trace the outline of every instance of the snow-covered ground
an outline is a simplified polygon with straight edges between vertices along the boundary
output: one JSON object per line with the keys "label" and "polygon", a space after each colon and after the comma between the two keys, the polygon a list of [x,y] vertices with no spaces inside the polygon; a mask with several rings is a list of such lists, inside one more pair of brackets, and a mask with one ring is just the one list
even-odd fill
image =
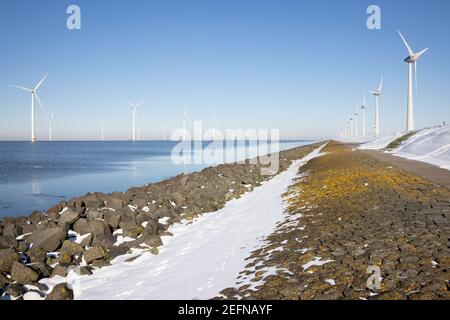
{"label": "snow-covered ground", "polygon": [[[79,276],[72,270],[66,278],[56,277],[41,280],[51,288],[58,283],[67,282],[74,292],[75,299],[206,299],[216,297],[222,289],[235,286],[239,272],[245,269],[247,263],[246,258],[257,248],[261,246],[266,236],[274,230],[278,222],[283,221],[286,204],[282,196],[297,174],[299,168],[310,160],[321,155],[322,146],[304,158],[293,163],[290,168],[238,199],[229,201],[224,208],[213,213],[207,213],[196,219],[191,223],[178,223],[169,230],[175,235],[171,237],[163,237],[164,246],[159,248],[159,254],[155,256],[146,251],[136,250],[132,253],[116,258],[111,265],[97,270],[90,276]],[[24,298],[29,299],[39,298],[36,294],[27,293]],[[132,257],[138,257],[130,262],[124,261]]]}
{"label": "snow-covered ground", "polygon": [[367,141],[367,142],[363,143],[358,147],[361,149],[367,149],[376,150],[385,148],[388,145],[395,140],[401,137],[404,133],[393,133],[395,134],[390,134],[381,136],[377,138],[372,138]]}
{"label": "snow-covered ground", "polygon": [[[446,126],[441,126],[432,128],[419,130],[419,131],[400,144],[396,149],[389,151],[394,155],[414,160],[430,163],[441,167],[450,170],[450,128]],[[361,145],[360,149],[384,149],[389,143],[404,135],[400,133],[382,137]]]}
{"label": "snow-covered ground", "polygon": [[441,167],[450,170],[450,128],[445,126],[446,127],[441,127],[421,130],[399,146],[394,152],[395,155],[414,160],[430,163]]}

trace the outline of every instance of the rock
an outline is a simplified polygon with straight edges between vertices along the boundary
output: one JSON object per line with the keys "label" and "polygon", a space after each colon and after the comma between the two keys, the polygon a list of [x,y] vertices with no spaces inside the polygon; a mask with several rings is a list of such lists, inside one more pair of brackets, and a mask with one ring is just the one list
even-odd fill
{"label": "rock", "polygon": [[59,255],[59,259],[58,260],[59,264],[63,265],[67,265],[71,263],[72,262],[72,258],[71,254],[64,250],[61,250]]}
{"label": "rock", "polygon": [[88,223],[88,229],[90,233],[94,236],[102,236],[111,233],[109,225],[103,220],[94,220]]}
{"label": "rock", "polygon": [[117,240],[116,236],[114,236],[111,234],[107,234],[105,235],[101,235],[95,236],[92,238],[92,242],[91,245],[94,246],[103,246],[107,248],[113,247],[114,244]]}
{"label": "rock", "polygon": [[122,226],[123,236],[128,237],[135,238],[135,239],[140,235],[141,235],[144,230],[145,229],[141,226],[131,223],[125,223],[120,225]]}
{"label": "rock", "polygon": [[88,235],[81,241],[80,245],[83,247],[90,247],[92,244],[93,236],[90,234]]}
{"label": "rock", "polygon": [[111,228],[115,230],[119,228],[119,225],[121,221],[121,215],[117,213],[114,213],[106,218],[106,221]]}
{"label": "rock", "polygon": [[19,252],[23,252],[27,251],[28,247],[26,243],[24,242],[26,241],[18,241],[18,245],[16,250]]}
{"label": "rock", "polygon": [[24,265],[19,262],[13,262],[11,269],[11,275],[12,279],[18,282],[23,283],[36,282],[39,278],[39,273],[32,269]]}
{"label": "rock", "polygon": [[18,236],[19,234],[19,233],[15,224],[8,224],[4,226],[3,232],[3,236],[10,236],[14,238]]}
{"label": "rock", "polygon": [[63,227],[67,225],[71,226],[74,223],[79,219],[81,213],[73,211],[69,209],[66,209],[60,216],[60,220],[59,218],[58,226]]}
{"label": "rock", "polygon": [[103,219],[104,215],[102,212],[92,209],[88,209],[86,213],[88,222],[98,219]]}
{"label": "rock", "polygon": [[65,240],[61,248],[61,251],[64,251],[68,253],[72,256],[78,255],[79,256],[83,255],[82,254],[85,250],[83,246],[82,245],[70,240]]}
{"label": "rock", "polygon": [[66,266],[62,266],[59,264],[53,268],[51,275],[51,277],[57,276],[66,277],[68,273],[68,267]]}
{"label": "rock", "polygon": [[99,259],[103,259],[107,257],[107,253],[105,249],[103,247],[99,246],[95,247],[94,247],[88,250],[83,254],[84,259],[88,265],[89,264],[93,261]]}
{"label": "rock", "polygon": [[24,235],[25,234],[31,233],[37,230],[37,225],[31,224],[27,224],[22,227],[22,231]]}
{"label": "rock", "polygon": [[33,246],[28,250],[27,254],[30,260],[30,262],[34,263],[37,262],[42,262],[46,261],[47,257],[47,252],[38,246]]}
{"label": "rock", "polygon": [[30,221],[32,225],[37,225],[43,218],[43,214],[39,211],[32,211],[34,212],[30,215],[29,220]]}
{"label": "rock", "polygon": [[28,265],[28,267],[39,273],[39,278],[45,278],[50,276],[52,271],[51,267],[46,264],[47,263],[41,262],[36,262],[38,263],[33,263]]}
{"label": "rock", "polygon": [[0,235],[0,249],[17,248],[18,244],[17,239],[16,241],[15,237],[9,236]]}
{"label": "rock", "polygon": [[406,300],[406,296],[402,293],[397,291],[392,291],[388,292],[385,292],[375,296],[372,296],[368,299],[371,300]]}
{"label": "rock", "polygon": [[13,249],[1,249],[0,252],[0,272],[10,272],[12,265],[20,260],[20,257],[18,253]]}
{"label": "rock", "polygon": [[73,300],[74,296],[73,297],[73,292],[72,290],[68,288],[67,283],[63,283],[56,285],[51,292],[46,298],[46,300]]}
{"label": "rock", "polygon": [[110,265],[110,262],[103,260],[95,260],[91,263],[92,267],[99,268],[100,268]]}
{"label": "rock", "polygon": [[91,267],[87,266],[83,266],[79,268],[78,274],[81,275],[90,275],[92,274]]}
{"label": "rock", "polygon": [[84,218],[80,218],[74,223],[73,228],[74,231],[79,234],[82,235],[89,233],[88,223],[87,219]]}
{"label": "rock", "polygon": [[48,229],[40,230],[34,232],[25,240],[29,243],[31,243],[35,246],[39,246],[46,251],[49,252],[55,251],[60,245],[63,240],[67,238],[67,233],[61,228],[57,227]]}
{"label": "rock", "polygon": [[26,289],[22,284],[18,284],[14,283],[14,284],[9,285],[5,292],[9,295],[15,298],[17,298],[25,294],[26,293]]}
{"label": "rock", "polygon": [[111,208],[117,210],[117,209],[121,209],[124,205],[123,201],[120,199],[115,198],[111,197],[109,197],[105,202],[105,207]]}
{"label": "rock", "polygon": [[109,249],[108,252],[108,259],[112,260],[118,256],[124,255],[124,254],[128,253],[129,249],[129,247],[125,244],[123,244],[119,246],[114,246]]}

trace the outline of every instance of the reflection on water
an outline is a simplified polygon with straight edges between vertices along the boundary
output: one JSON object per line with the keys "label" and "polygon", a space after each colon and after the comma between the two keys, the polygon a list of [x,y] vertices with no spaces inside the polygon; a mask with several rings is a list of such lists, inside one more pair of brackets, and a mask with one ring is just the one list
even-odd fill
{"label": "reflection on water", "polygon": [[[34,210],[44,210],[62,200],[82,195],[88,192],[102,192],[125,191],[129,188],[163,180],[181,173],[188,173],[200,170],[209,165],[192,161],[177,165],[171,161],[171,151],[176,142],[149,141],[136,143],[126,142],[41,142],[34,144],[23,142],[0,142],[0,216],[11,215],[28,215]],[[240,149],[237,155],[230,153],[230,145],[223,148],[213,148],[210,157],[217,158],[218,154],[226,157],[227,162],[239,161],[256,155],[255,147]],[[310,143],[311,142],[283,142],[279,144],[281,150]],[[192,150],[194,156],[202,157],[201,153]],[[203,147],[207,147],[208,143],[204,143]]]}

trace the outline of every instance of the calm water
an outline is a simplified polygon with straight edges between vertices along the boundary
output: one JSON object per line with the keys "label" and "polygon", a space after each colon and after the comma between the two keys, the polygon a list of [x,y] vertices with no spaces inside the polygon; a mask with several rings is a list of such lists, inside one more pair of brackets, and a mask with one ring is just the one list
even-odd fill
{"label": "calm water", "polygon": [[[183,172],[187,173],[199,170],[209,165],[204,164],[188,165],[176,165],[171,160],[171,152],[176,142],[149,141],[134,143],[126,141],[120,142],[40,142],[33,144],[26,142],[0,142],[0,217],[8,215],[28,215],[34,210],[44,210],[62,200],[82,195],[88,192],[102,192],[125,191],[130,187],[143,185],[172,177]],[[283,150],[311,143],[306,140],[296,142],[280,142],[280,150]]]}

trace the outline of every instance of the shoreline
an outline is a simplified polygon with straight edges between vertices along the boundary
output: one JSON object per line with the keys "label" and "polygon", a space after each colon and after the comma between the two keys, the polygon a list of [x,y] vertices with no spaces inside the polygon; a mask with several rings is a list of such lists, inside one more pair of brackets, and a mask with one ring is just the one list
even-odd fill
{"label": "shoreline", "polygon": [[[81,274],[91,274],[93,269],[108,265],[110,261],[134,248],[145,248],[154,254],[158,254],[158,247],[162,246],[161,236],[171,236],[167,229],[175,223],[184,220],[189,221],[206,212],[214,212],[222,208],[228,200],[239,198],[273,176],[260,176],[261,164],[251,165],[247,159],[246,164],[225,164],[206,168],[199,172],[179,175],[173,178],[140,187],[133,187],[124,192],[114,192],[110,194],[94,193],[62,202],[50,208],[43,214],[36,211],[27,217],[3,218],[0,224],[0,244],[2,251],[1,261],[6,262],[1,271],[10,273],[13,281],[20,283],[12,287],[9,277],[1,277],[0,288],[22,297],[26,291],[50,297],[67,292],[67,288],[56,287],[51,293],[45,291],[41,284],[37,285],[35,281],[52,276],[66,276],[70,270],[76,269]],[[280,152],[280,167],[277,175],[286,170],[293,162],[318,147],[320,143],[314,143]],[[42,289],[34,289],[39,285]],[[30,250],[30,243],[34,244]]]}

